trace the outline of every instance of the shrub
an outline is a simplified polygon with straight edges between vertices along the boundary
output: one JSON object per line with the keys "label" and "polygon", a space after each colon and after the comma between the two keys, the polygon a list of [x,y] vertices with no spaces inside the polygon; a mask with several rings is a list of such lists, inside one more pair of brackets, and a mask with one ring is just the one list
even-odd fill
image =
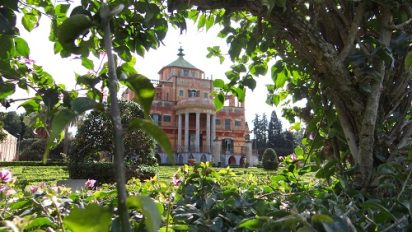
{"label": "shrub", "polygon": [[[25,139],[21,141],[20,147],[21,151],[19,156],[19,160],[22,161],[40,161],[42,160],[46,145],[47,142],[46,139],[32,138],[34,139]],[[63,150],[63,144],[61,143],[55,148],[50,151],[49,160],[55,161],[59,161],[63,160],[63,156],[61,154]]]}
{"label": "shrub", "polygon": [[278,158],[276,153],[274,149],[270,148],[267,148],[264,152],[262,158],[262,164],[264,169],[267,170],[275,170],[278,168],[279,164]]}
{"label": "shrub", "polygon": [[[113,125],[106,105],[104,111],[93,111],[86,116],[78,129],[78,132],[74,140],[73,148],[69,155],[69,173],[71,178],[79,178],[86,179],[93,178],[97,180],[108,180],[104,182],[110,182],[114,179],[112,163],[109,163],[100,165],[95,163],[104,161],[105,162],[111,161],[111,157],[114,153],[113,138]],[[119,101],[121,116],[121,120],[124,128],[123,139],[125,147],[125,161],[128,172],[126,175],[143,179],[148,178],[155,175],[155,168],[147,168],[157,166],[157,161],[154,155],[154,142],[152,138],[140,130],[129,130],[128,125],[131,120],[135,118],[143,118],[144,114],[137,103],[130,101]]]}
{"label": "shrub", "polygon": [[[92,179],[96,180],[100,183],[114,183],[115,181],[114,170],[113,163],[109,162],[105,162],[95,163],[88,162],[86,163],[69,163],[68,168],[70,178],[75,179]],[[144,180],[149,179],[155,175],[156,171],[154,167],[146,165],[132,166],[127,165],[126,170],[126,179],[128,180],[132,178],[139,178],[140,180]]]}

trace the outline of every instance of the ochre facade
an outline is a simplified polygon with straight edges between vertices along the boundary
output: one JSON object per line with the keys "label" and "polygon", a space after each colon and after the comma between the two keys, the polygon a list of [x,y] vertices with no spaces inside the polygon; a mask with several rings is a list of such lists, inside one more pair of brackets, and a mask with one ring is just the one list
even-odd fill
{"label": "ochre facade", "polygon": [[[192,65],[183,58],[183,50],[179,48],[178,59],[159,70],[159,79],[154,82],[156,90],[156,94],[151,109],[151,114],[152,118],[167,134],[173,147],[175,162],[179,164],[185,163],[207,161],[222,165],[238,165],[242,166],[253,163],[253,159],[251,153],[251,144],[248,140],[248,136],[249,130],[245,118],[245,110],[244,103],[238,102],[236,98],[232,96],[226,96],[225,106],[218,112],[216,112],[211,94],[213,89],[212,80],[205,77],[204,72]],[[157,157],[161,163],[169,163],[167,156],[158,150]],[[124,99],[133,100],[134,96],[133,92],[126,90],[123,96]]]}

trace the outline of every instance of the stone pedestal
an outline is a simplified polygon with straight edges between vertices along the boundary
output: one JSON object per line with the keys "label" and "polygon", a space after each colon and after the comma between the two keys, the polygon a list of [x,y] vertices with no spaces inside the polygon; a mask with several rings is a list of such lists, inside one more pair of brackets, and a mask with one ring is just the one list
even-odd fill
{"label": "stone pedestal", "polygon": [[221,149],[221,141],[219,140],[214,140],[213,143],[213,163],[218,164],[216,163],[220,162]]}
{"label": "stone pedestal", "polygon": [[252,149],[252,142],[250,141],[248,141],[245,143],[246,147],[246,156],[247,162],[249,165],[250,166],[255,166],[254,162],[253,164]]}

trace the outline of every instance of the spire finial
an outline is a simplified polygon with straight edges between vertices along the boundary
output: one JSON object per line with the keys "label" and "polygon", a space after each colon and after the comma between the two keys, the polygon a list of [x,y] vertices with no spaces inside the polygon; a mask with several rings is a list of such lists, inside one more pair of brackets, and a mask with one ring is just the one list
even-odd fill
{"label": "spire finial", "polygon": [[177,54],[179,57],[183,57],[185,54],[183,52],[184,49],[181,47],[178,49],[179,53]]}

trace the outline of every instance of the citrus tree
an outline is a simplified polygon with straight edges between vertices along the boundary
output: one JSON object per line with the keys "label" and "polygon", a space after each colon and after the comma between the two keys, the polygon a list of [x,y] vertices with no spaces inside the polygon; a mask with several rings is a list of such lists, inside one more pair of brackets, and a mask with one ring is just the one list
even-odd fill
{"label": "citrus tree", "polygon": [[[340,0],[336,1],[234,0],[225,1],[205,0],[167,0],[168,14],[164,2],[160,0],[111,0],[106,4],[96,0],[83,0],[70,5],[69,1],[61,1],[55,4],[50,0],[8,0],[0,2],[0,102],[6,107],[18,100],[10,97],[17,88],[32,90],[35,96],[20,103],[26,110],[33,126],[41,128],[48,140],[47,147],[51,148],[63,138],[62,131],[69,122],[88,109],[102,107],[103,96],[102,89],[110,89],[111,112],[114,128],[120,228],[124,231],[128,230],[126,191],[124,187],[122,128],[117,97],[118,80],[135,92],[147,119],[154,90],[149,80],[136,72],[134,54],[143,55],[148,49],[158,47],[167,32],[168,22],[185,29],[185,18],[197,20],[198,27],[207,29],[217,23],[223,28],[218,35],[229,43],[228,55],[235,65],[226,73],[229,83],[216,79],[213,85],[223,91],[216,94],[215,103],[218,109],[224,104],[224,92],[231,92],[243,101],[245,96],[246,88],[254,89],[258,77],[270,71],[274,83],[268,86],[269,95],[268,102],[276,105],[281,102],[307,100],[306,107],[288,109],[284,113],[292,121],[299,116],[307,122],[311,137],[309,154],[321,149],[330,153],[342,164],[345,156],[350,156],[358,174],[350,181],[365,190],[380,178],[376,174],[378,164],[395,161],[399,164],[406,158],[405,151],[412,133],[411,108],[412,53],[410,53],[412,13],[412,2],[405,0],[368,0],[360,1]],[[77,84],[85,88],[86,96],[78,97],[78,91],[68,90],[55,83],[51,75],[30,60],[30,50],[26,42],[19,34],[17,19],[18,12],[22,15],[21,26],[31,32],[38,24],[40,17],[49,17],[51,21],[49,39],[54,45],[55,52],[64,57],[76,57],[91,72],[75,76]],[[158,140],[165,150],[171,152],[166,138],[149,120],[140,119],[131,121],[130,126],[144,129]],[[209,56],[216,56],[222,61],[224,52],[218,47],[211,47]],[[104,61],[102,66],[94,66],[94,59]],[[302,148],[295,151],[299,157],[303,152]],[[48,149],[43,159],[47,160]]]}
{"label": "citrus tree", "polygon": [[[328,139],[334,141],[332,150],[340,159],[348,154],[361,175],[353,181],[360,187],[367,188],[375,177],[374,172],[377,164],[406,158],[405,150],[408,146],[412,133],[411,107],[412,61],[411,45],[412,33],[412,2],[403,0],[388,1],[377,0],[351,1],[347,0],[331,1],[295,1],[273,0],[249,1],[228,1],[198,0],[184,1],[168,0],[170,11],[186,9],[193,6],[198,9],[188,11],[188,17],[197,21],[199,28],[219,24],[222,28],[218,36],[227,40],[229,46],[228,53],[234,64],[231,70],[226,73],[229,83],[224,83],[220,80],[215,80],[215,86],[232,92],[243,100],[246,87],[254,88],[258,77],[270,72],[274,83],[268,86],[268,102],[277,105],[281,102],[295,102],[302,99],[307,99],[306,107],[287,109],[284,114],[293,122],[296,116],[305,120],[308,125],[307,129],[314,134],[313,151],[323,146],[321,141]],[[209,55],[224,58],[223,53],[219,47],[211,47]],[[216,98],[218,102],[223,103],[224,94],[222,93]],[[271,60],[273,65],[269,67]]]}

